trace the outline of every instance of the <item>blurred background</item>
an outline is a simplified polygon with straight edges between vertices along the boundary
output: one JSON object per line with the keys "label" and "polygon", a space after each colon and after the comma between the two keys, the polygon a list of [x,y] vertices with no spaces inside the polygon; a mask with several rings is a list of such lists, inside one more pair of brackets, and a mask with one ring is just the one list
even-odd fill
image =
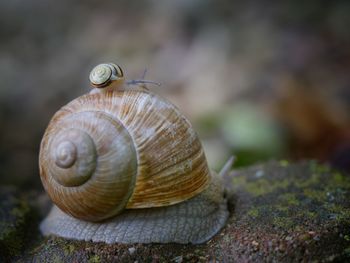
{"label": "blurred background", "polygon": [[89,91],[88,75],[93,66],[102,62],[116,62],[123,67],[128,79],[140,79],[144,70],[148,70],[146,79],[163,83],[160,87],[150,85],[149,89],[161,94],[178,106],[193,123],[203,143],[211,167],[219,169],[232,153],[237,157],[236,168],[271,159],[286,160],[317,159],[344,170],[350,171],[350,1],[277,1],[273,4],[260,1],[206,1],[171,0],[155,1],[126,1],[12,0],[0,2],[0,184],[16,184],[24,188],[41,188],[38,172],[38,155],[40,140],[51,117],[62,106],[78,96]]}

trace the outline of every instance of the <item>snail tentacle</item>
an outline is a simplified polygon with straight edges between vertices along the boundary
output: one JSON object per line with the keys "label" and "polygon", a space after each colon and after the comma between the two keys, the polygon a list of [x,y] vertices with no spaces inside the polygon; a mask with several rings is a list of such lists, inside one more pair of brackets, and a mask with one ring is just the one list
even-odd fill
{"label": "snail tentacle", "polygon": [[131,85],[146,84],[152,84],[157,86],[161,86],[161,83],[153,81],[148,80],[144,80],[140,79],[142,80],[131,80],[126,82],[127,85]]}

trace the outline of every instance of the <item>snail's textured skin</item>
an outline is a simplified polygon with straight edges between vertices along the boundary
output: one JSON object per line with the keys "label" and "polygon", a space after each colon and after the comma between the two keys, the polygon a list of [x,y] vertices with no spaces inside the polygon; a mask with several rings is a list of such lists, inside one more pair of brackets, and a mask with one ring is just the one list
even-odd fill
{"label": "snail's textured skin", "polygon": [[83,221],[72,217],[64,213],[54,206],[46,219],[42,222],[40,227],[43,234],[46,235],[52,234],[66,238],[96,242],[115,243],[191,243],[195,244],[202,243],[208,240],[218,232],[223,227],[227,220],[228,214],[226,199],[224,198],[221,179],[214,175],[209,187],[204,191],[198,195],[184,202],[170,206],[165,207],[141,209],[133,209],[127,210],[113,218],[98,223]]}

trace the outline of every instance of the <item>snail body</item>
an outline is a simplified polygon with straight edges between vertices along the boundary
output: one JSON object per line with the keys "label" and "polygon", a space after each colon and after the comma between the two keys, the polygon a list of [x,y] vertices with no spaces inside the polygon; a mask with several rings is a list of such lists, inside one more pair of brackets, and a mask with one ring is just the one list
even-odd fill
{"label": "snail body", "polygon": [[[104,64],[96,67],[90,75],[90,79],[100,86],[93,85],[99,90],[77,98],[59,110],[51,120],[42,140],[39,158],[40,175],[44,187],[55,205],[49,215],[41,224],[41,230],[44,235],[53,234],[69,238],[114,243],[158,242],[201,243],[211,238],[224,224],[228,216],[227,207],[220,178],[210,171],[200,142],[190,123],[173,104],[145,89],[127,90],[123,88],[124,78],[121,68],[113,64]],[[101,67],[107,67],[107,75],[111,80],[96,80],[98,75],[106,76]],[[113,68],[108,72],[108,66]]]}

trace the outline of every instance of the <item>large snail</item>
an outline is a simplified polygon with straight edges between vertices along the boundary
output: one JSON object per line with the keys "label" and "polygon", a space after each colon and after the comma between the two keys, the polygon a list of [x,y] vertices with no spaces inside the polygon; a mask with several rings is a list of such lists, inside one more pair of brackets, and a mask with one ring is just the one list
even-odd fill
{"label": "large snail", "polygon": [[[41,224],[40,229],[44,235],[52,234],[68,238],[110,243],[148,243],[152,242],[201,243],[207,241],[223,227],[228,217],[228,212],[221,177],[209,169],[202,146],[190,123],[174,105],[144,88],[130,89],[124,79],[123,72],[119,66],[111,63],[97,65],[90,74],[90,80],[94,88],[90,93],[79,97],[60,109],[51,120],[42,139],[39,158],[40,174],[43,185],[55,205]],[[228,171],[232,164],[230,160],[221,173],[222,175]]]}

